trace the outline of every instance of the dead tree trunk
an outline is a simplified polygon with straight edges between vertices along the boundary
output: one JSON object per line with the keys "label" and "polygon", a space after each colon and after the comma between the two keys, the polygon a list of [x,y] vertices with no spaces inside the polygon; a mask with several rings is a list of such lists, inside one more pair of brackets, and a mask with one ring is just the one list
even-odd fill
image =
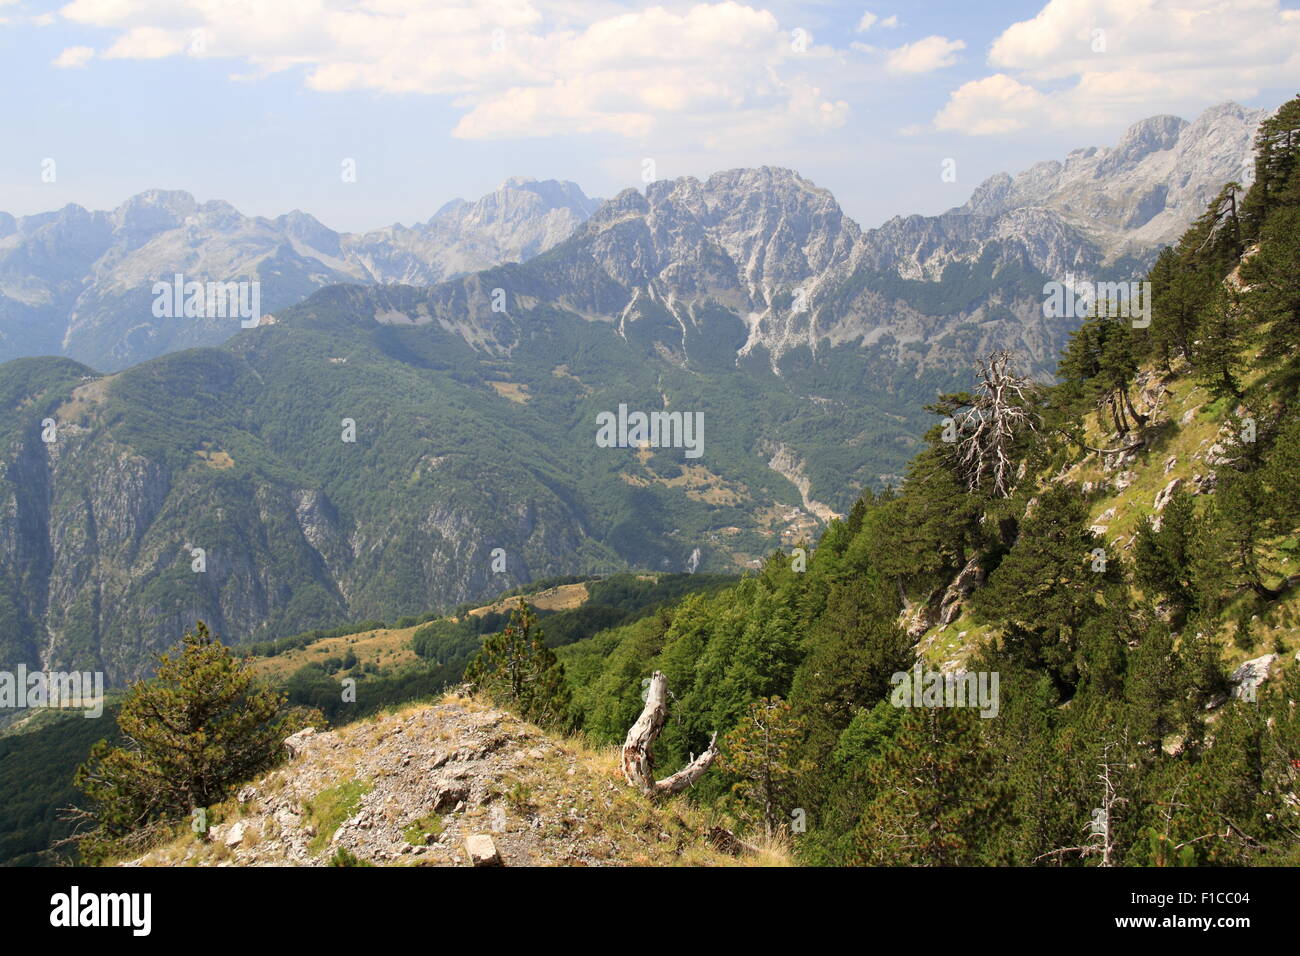
{"label": "dead tree trunk", "polygon": [[715,732],[707,749],[683,769],[661,781],[655,781],[653,775],[653,744],[661,732],[667,716],[667,688],[666,675],[657,671],[651,676],[644,709],[627,734],[622,753],[622,768],[628,783],[639,788],[645,794],[674,794],[686,789],[707,771],[718,754]]}

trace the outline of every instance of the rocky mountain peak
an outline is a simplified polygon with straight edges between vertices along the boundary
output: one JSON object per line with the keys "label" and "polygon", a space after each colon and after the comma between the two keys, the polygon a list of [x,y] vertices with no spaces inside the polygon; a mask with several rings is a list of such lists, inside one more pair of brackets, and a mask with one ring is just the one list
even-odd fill
{"label": "rocky mountain peak", "polygon": [[114,209],[111,215],[115,228],[136,232],[151,232],[177,227],[197,211],[199,205],[193,195],[185,191],[152,189],[131,197]]}
{"label": "rocky mountain peak", "polygon": [[1110,172],[1135,164],[1153,152],[1171,149],[1176,145],[1183,130],[1190,125],[1187,121],[1173,115],[1158,115],[1140,121],[1130,126],[1115,147],[1109,151],[1098,167],[1101,172]]}
{"label": "rocky mountain peak", "polygon": [[273,313],[324,286],[338,283],[431,285],[455,276],[530,258],[568,238],[598,204],[573,183],[518,179],[477,201],[453,200],[426,223],[410,228],[397,225],[360,235],[337,233],[309,214],[298,210],[273,218],[247,217],[225,200],[200,203],[187,191],[153,189],[131,197],[110,212],[91,212],[79,206],[18,218],[0,214],[0,329],[0,362],[19,356],[62,354],[76,357],[97,368],[114,370],[173,350],[222,342],[233,334],[231,322],[201,318],[183,322],[141,319],[141,300],[156,281],[179,272],[198,280],[262,276],[262,309]]}
{"label": "rocky mountain peak", "polygon": [[1096,244],[1103,258],[1136,253],[1177,239],[1224,182],[1245,176],[1255,131],[1267,112],[1226,103],[1206,109],[1192,123],[1172,115],[1158,115],[1133,123],[1113,147],[1092,147],[1071,152],[1064,163],[1040,161],[1014,177],[1002,172],[981,183],[959,212],[998,216],[1029,207],[1044,207]]}
{"label": "rocky mountain peak", "polygon": [[473,223],[484,225],[503,223],[518,225],[527,219],[559,213],[561,218],[574,220],[574,226],[589,216],[599,203],[585,195],[577,183],[553,180],[540,181],[522,177],[510,177],[496,190],[474,202],[459,200],[446,204],[427,224],[430,228],[445,223]]}
{"label": "rocky mountain peak", "polygon": [[630,219],[640,219],[654,249],[654,257],[661,265],[704,257],[713,269],[721,265],[715,253],[722,253],[740,273],[732,278],[748,286],[759,299],[765,298],[764,289],[801,280],[847,258],[861,231],[844,213],[831,193],[788,169],[761,166],[716,172],[703,182],[692,176],[649,183],[644,194],[629,188],[601,206],[588,222],[583,233],[590,237]]}

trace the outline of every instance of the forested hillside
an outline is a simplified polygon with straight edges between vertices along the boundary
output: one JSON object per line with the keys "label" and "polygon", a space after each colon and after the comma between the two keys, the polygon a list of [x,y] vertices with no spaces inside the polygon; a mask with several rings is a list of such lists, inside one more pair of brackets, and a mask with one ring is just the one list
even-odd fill
{"label": "forested hillside", "polygon": [[[996,351],[973,368],[968,391],[940,395],[928,409],[936,418],[898,488],[866,492],[813,543],[787,542],[746,577],[624,575],[582,582],[589,600],[537,615],[512,601],[397,621],[398,643],[380,622],[302,634],[251,648],[266,660],[284,656],[296,669],[237,661],[199,626],[163,679],[134,686],[117,710],[137,749],[98,747],[79,775],[96,828],[82,847],[107,860],[183,834],[194,809],[229,800],[241,783],[283,761],[278,730],[351,721],[402,701],[431,697],[453,682],[553,734],[583,734],[601,770],[596,787],[618,791],[598,748],[623,742],[653,688],[668,684],[667,724],[653,728],[655,779],[689,764],[704,769],[689,793],[702,821],[724,820],[728,852],[775,846],[801,863],[855,865],[1243,865],[1300,863],[1300,664],[1300,355],[1300,98],[1261,125],[1253,184],[1226,183],[1205,213],[1150,269],[1150,322],[1127,301],[1103,296],[1066,345],[1054,386],[1038,383],[1012,352]],[[217,743],[174,761],[168,739],[147,747],[159,706],[220,698]],[[359,830],[368,780],[331,780],[314,769],[292,815],[299,824],[333,799],[328,825]],[[542,778],[499,780],[486,772],[472,813],[464,796],[443,807],[461,828],[502,793],[520,819],[544,821],[525,790]],[[230,686],[262,709],[257,759],[208,773],[211,753],[240,753],[245,708],[230,706]],[[82,371],[71,364],[18,367],[27,393],[53,403]],[[54,831],[37,799],[20,808],[25,834],[9,852],[36,855],[32,841]],[[320,296],[300,319],[322,336],[351,319]],[[134,441],[153,435],[143,400],[129,411],[108,403]],[[41,741],[33,733],[0,755],[14,779]],[[30,793],[62,793],[66,777],[32,776]],[[161,395],[147,375],[122,376],[138,396]],[[697,839],[702,822],[682,825],[675,858]],[[657,784],[652,780],[631,809],[648,819]],[[374,348],[412,347],[417,340],[382,333]],[[323,861],[316,833],[293,859]],[[480,734],[464,761],[483,759],[494,745]],[[203,799],[184,791],[185,773],[203,777]],[[435,724],[450,702],[404,722]],[[417,819],[421,846],[443,822]],[[269,691],[256,677],[273,676],[283,686]],[[393,775],[370,759],[364,771]],[[399,576],[373,586],[399,590]]]}
{"label": "forested hillside", "polygon": [[[678,768],[720,731],[720,766],[696,784],[696,798],[726,807],[757,829],[785,828],[804,862],[848,864],[1238,864],[1299,862],[1300,684],[1296,558],[1300,537],[1300,98],[1285,105],[1258,133],[1255,183],[1247,190],[1232,182],[1149,274],[1154,305],[1150,325],[1117,315],[1119,303],[1100,301],[1062,356],[1058,385],[1042,388],[1015,374],[1015,356],[993,355],[974,378],[972,392],[944,396],[931,408],[940,417],[897,491],[863,495],[846,520],[833,522],[806,560],[801,552],[774,553],[760,573],[717,595],[693,595],[672,609],[559,650],[576,711],[595,740],[617,743],[640,711],[643,679],[662,670],[675,699],[656,754],[663,770]],[[992,676],[996,707],[898,706],[896,673],[914,669]]]}

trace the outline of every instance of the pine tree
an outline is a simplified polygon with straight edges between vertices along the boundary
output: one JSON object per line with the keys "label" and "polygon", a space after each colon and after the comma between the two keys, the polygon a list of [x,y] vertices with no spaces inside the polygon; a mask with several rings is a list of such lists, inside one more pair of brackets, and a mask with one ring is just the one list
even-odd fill
{"label": "pine tree", "polygon": [[527,603],[522,601],[513,611],[508,625],[498,634],[487,637],[478,653],[466,668],[464,679],[502,706],[514,709],[520,717],[543,726],[569,730],[573,722],[571,695],[562,665],[558,663],[554,652],[543,643],[541,631],[536,628],[536,616]]}
{"label": "pine tree", "polygon": [[720,770],[736,778],[731,792],[739,800],[744,817],[762,822],[765,834],[769,837],[776,833],[794,808],[799,778],[812,768],[800,756],[800,746],[805,731],[790,705],[778,697],[763,697],[753,702],[746,715],[725,737],[721,749]]}
{"label": "pine tree", "polygon": [[1238,196],[1242,193],[1242,187],[1236,181],[1225,184],[1203,213],[1180,239],[1179,252],[1184,263],[1218,280],[1235,267],[1244,249]]}
{"label": "pine tree", "polygon": [[794,677],[790,700],[808,728],[807,750],[809,758],[820,766],[858,709],[872,706],[888,695],[891,674],[909,669],[914,661],[912,641],[897,623],[898,604],[890,586],[871,571],[854,581],[837,585],[808,639],[805,656]]}
{"label": "pine tree", "polygon": [[1134,555],[1134,581],[1146,591],[1170,602],[1176,619],[1181,620],[1196,609],[1196,592],[1193,579],[1193,570],[1195,561],[1196,515],[1193,497],[1180,488],[1171,496],[1160,519],[1160,528],[1156,531],[1154,518],[1149,517],[1139,527],[1135,536]]}
{"label": "pine tree", "polygon": [[1241,350],[1242,346],[1240,297],[1234,289],[1221,284],[1207,300],[1202,312],[1198,335],[1200,346],[1195,362],[1199,381],[1207,387],[1215,398],[1234,398],[1240,395],[1240,383],[1237,374],[1242,365]]}
{"label": "pine tree", "polygon": [[1220,467],[1217,491],[1200,528],[1196,572],[1199,592],[1198,603],[1213,613],[1217,613],[1231,592],[1247,587],[1264,600],[1275,600],[1281,592],[1265,583],[1264,577],[1268,570],[1264,564],[1263,543],[1268,536],[1269,517],[1274,507],[1260,462],[1259,442],[1245,445],[1243,454],[1232,463]]}
{"label": "pine tree", "polygon": [[1243,204],[1243,218],[1246,231],[1252,238],[1260,235],[1265,221],[1273,210],[1280,206],[1300,204],[1300,96],[1285,103],[1259,126],[1255,143],[1255,181]]}
{"label": "pine tree", "polygon": [[1146,417],[1137,411],[1129,393],[1138,367],[1135,341],[1131,330],[1125,321],[1098,313],[1088,317],[1082,326],[1071,334],[1060,364],[1060,373],[1067,383],[1067,393],[1078,400],[1090,403],[1102,414],[1108,415],[1117,434],[1123,436],[1146,423]]}
{"label": "pine tree", "polygon": [[1293,356],[1300,341],[1300,207],[1287,207],[1272,214],[1263,229],[1259,249],[1242,267],[1243,280],[1250,286],[1244,297],[1249,313],[1258,321],[1271,323],[1266,338],[1267,351],[1272,355]]}
{"label": "pine tree", "polygon": [[907,710],[889,747],[871,769],[871,780],[875,796],[865,808],[854,834],[854,864],[881,866],[920,865],[956,866],[1002,862],[991,858],[989,848],[1000,845],[997,832],[1005,825],[1005,795],[998,784],[993,757],[982,743],[977,713],[967,708],[921,707]]}
{"label": "pine tree", "polygon": [[1190,362],[1194,356],[1194,342],[1204,288],[1191,270],[1184,268],[1178,255],[1172,247],[1164,247],[1149,273],[1149,280],[1152,284],[1152,322],[1150,330],[1150,343],[1152,350],[1166,370],[1171,370],[1174,357],[1179,356]]}
{"label": "pine tree", "polygon": [[258,685],[250,665],[212,637],[203,621],[184,635],[178,653],[161,654],[156,678],[133,684],[123,700],[117,720],[127,745],[116,748],[101,740],[77,772],[74,784],[91,800],[93,827],[79,840],[83,858],[91,862],[125,850],[156,825],[174,823],[197,809],[207,808],[225,799],[234,787],[270,766],[281,755],[283,740],[310,722],[318,726],[324,722],[320,715],[288,710],[285,696]]}
{"label": "pine tree", "polygon": [[1175,644],[1168,627],[1155,620],[1148,620],[1143,623],[1141,638],[1129,656],[1124,695],[1130,707],[1127,723],[1133,732],[1135,745],[1145,747],[1152,758],[1159,758],[1165,737],[1181,727],[1186,716],[1181,706],[1187,695],[1187,682],[1184,664],[1176,651]]}
{"label": "pine tree", "polygon": [[982,587],[973,594],[972,606],[978,620],[998,625],[1004,632],[1004,642],[1013,658],[1028,666],[1044,667],[1052,674],[1063,691],[1071,691],[1080,678],[1078,657],[1080,630],[1087,621],[1107,606],[1123,606],[1123,577],[1119,563],[1104,550],[1103,542],[1088,530],[1087,508],[1076,488],[1057,486],[1043,494],[1029,517],[1025,521],[1016,542]]}
{"label": "pine tree", "polygon": [[871,509],[863,518],[863,526],[868,529],[864,539],[870,546],[869,563],[898,585],[909,596],[940,586],[967,563],[971,551],[983,545],[984,532],[980,523],[983,500],[979,495],[969,493],[955,472],[954,451],[940,440],[939,444],[922,451],[911,463],[901,496]]}

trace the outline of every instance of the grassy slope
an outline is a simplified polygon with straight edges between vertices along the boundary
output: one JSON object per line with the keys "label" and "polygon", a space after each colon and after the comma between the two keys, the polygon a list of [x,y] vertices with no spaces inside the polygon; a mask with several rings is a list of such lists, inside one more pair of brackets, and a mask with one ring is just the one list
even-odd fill
{"label": "grassy slope", "polygon": [[[1161,379],[1167,391],[1158,401],[1151,422],[1157,436],[1150,446],[1140,452],[1135,463],[1106,471],[1099,455],[1091,453],[1060,473],[1059,478],[1076,484],[1110,482],[1108,489],[1090,500],[1091,524],[1107,529],[1101,535],[1122,560],[1133,561],[1132,540],[1140,524],[1155,514],[1155,497],[1175,479],[1182,479],[1184,490],[1193,491],[1192,477],[1217,470],[1204,462],[1205,451],[1218,439],[1235,406],[1233,402],[1214,401],[1205,388],[1198,385],[1186,367],[1176,367],[1173,377]],[[1221,619],[1219,637],[1225,649],[1225,662],[1230,666],[1265,653],[1277,652],[1284,663],[1300,650],[1300,589],[1292,589],[1270,605],[1269,612],[1253,623],[1254,648],[1245,651],[1230,640],[1231,621],[1239,604],[1247,600],[1244,595],[1228,606]],[[924,657],[936,665],[953,660],[962,660],[978,645],[992,636],[994,630],[973,620],[968,609],[948,627],[932,627],[919,640]],[[1295,553],[1283,546],[1295,543],[1293,538],[1273,541],[1263,565],[1273,572],[1272,580],[1300,571]],[[1261,364],[1257,348],[1244,352],[1243,391],[1265,384],[1271,369]],[[1085,431],[1086,440],[1096,447],[1114,447],[1115,437],[1103,430],[1096,414],[1087,416]],[[1114,490],[1115,477],[1123,471],[1133,472],[1133,481],[1122,490]]]}

